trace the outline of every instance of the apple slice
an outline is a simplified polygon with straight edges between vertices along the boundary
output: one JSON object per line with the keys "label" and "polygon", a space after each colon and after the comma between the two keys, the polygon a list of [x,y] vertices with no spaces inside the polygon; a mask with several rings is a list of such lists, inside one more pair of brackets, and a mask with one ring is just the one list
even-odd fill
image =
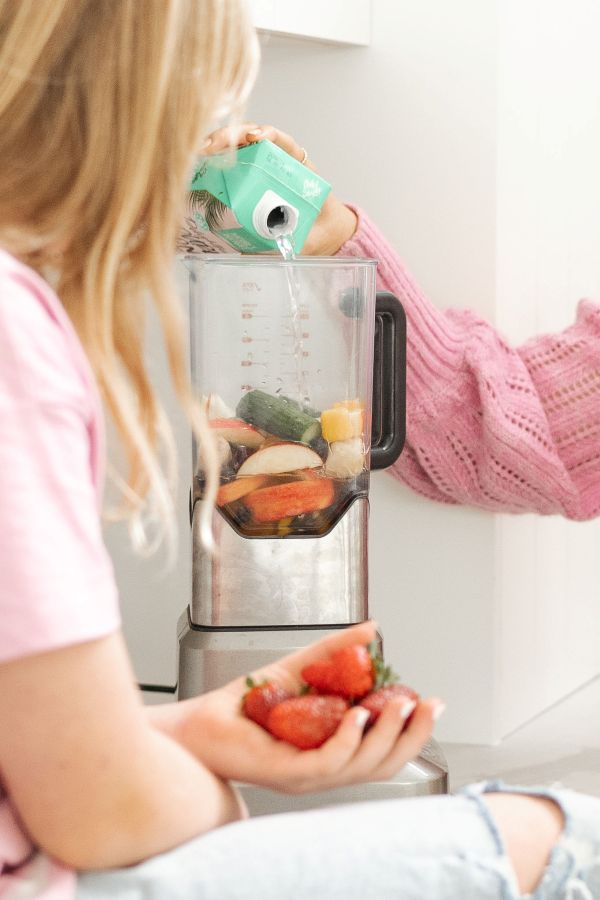
{"label": "apple slice", "polygon": [[328,478],[320,478],[313,481],[297,481],[261,488],[247,495],[244,502],[251,511],[254,521],[258,523],[270,523],[316,511],[325,509],[332,504],[335,496],[334,482]]}
{"label": "apple slice", "polygon": [[219,507],[226,505],[240,499],[249,493],[265,486],[269,482],[269,477],[265,475],[257,475],[238,478],[228,483],[222,485],[218,490],[216,502]]}
{"label": "apple slice", "polygon": [[243,445],[252,449],[256,449],[261,446],[264,441],[264,437],[257,429],[240,419],[234,418],[217,418],[210,421],[210,426],[214,433],[222,437],[231,444]]}
{"label": "apple slice", "polygon": [[293,472],[302,469],[310,469],[322,466],[322,459],[317,453],[305,445],[297,443],[280,443],[270,445],[254,453],[243,463],[238,471],[238,476],[247,475],[272,475]]}

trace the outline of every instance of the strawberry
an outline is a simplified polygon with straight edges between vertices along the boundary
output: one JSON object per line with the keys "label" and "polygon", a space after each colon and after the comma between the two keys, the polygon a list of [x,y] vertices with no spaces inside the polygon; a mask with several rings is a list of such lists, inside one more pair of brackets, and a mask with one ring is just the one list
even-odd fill
{"label": "strawberry", "polygon": [[244,695],[242,703],[242,710],[245,716],[266,729],[270,711],[278,704],[290,697],[290,693],[272,682],[255,683],[249,676],[245,681],[250,690]]}
{"label": "strawberry", "polygon": [[318,748],[335,733],[349,705],[343,698],[334,696],[308,695],[293,697],[277,704],[270,712],[267,726],[272,735],[304,750]]}
{"label": "strawberry", "polygon": [[370,712],[370,716],[365,727],[370,727],[378,718],[387,703],[395,697],[403,696],[418,702],[419,696],[413,689],[406,685],[400,684],[391,684],[380,688],[369,694],[360,701],[360,705],[366,708]]}
{"label": "strawberry", "polygon": [[318,692],[336,695],[351,699],[361,698],[373,688],[375,681],[375,668],[373,658],[368,647],[357,644],[335,651],[328,660],[318,660],[304,667],[301,673],[303,680]]}
{"label": "strawberry", "polygon": [[[292,517],[327,508],[333,502],[335,493],[332,479],[321,477],[316,479],[288,482],[258,489],[246,495],[243,502],[250,510],[256,523],[265,523],[276,522],[283,518]],[[255,459],[256,454],[247,461]]]}

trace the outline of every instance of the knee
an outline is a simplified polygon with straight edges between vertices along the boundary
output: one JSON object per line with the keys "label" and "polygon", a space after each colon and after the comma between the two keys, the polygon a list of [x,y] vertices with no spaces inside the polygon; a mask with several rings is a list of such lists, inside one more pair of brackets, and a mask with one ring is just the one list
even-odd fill
{"label": "knee", "polygon": [[541,879],[553,848],[561,835],[564,825],[564,816],[559,806],[552,800],[525,795],[504,793],[489,793],[484,795],[484,799],[492,814],[504,843],[506,851],[514,869],[520,892],[524,894],[533,892]]}

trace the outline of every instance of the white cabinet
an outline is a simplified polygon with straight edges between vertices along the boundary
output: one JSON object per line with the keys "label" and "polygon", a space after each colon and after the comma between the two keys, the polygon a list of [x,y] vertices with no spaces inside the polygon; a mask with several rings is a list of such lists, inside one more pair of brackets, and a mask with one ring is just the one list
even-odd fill
{"label": "white cabinet", "polygon": [[370,12],[371,0],[300,0],[286,0],[249,0],[253,21],[257,29],[264,32],[340,44],[364,46],[370,44]]}

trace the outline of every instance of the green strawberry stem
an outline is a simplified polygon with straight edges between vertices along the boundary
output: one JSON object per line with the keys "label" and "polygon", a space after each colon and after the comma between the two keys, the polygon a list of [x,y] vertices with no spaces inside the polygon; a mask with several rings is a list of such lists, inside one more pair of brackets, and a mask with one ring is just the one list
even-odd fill
{"label": "green strawberry stem", "polygon": [[390,684],[397,683],[400,679],[391,666],[386,666],[383,657],[379,651],[377,641],[373,641],[366,645],[373,663],[374,681],[373,691]]}

